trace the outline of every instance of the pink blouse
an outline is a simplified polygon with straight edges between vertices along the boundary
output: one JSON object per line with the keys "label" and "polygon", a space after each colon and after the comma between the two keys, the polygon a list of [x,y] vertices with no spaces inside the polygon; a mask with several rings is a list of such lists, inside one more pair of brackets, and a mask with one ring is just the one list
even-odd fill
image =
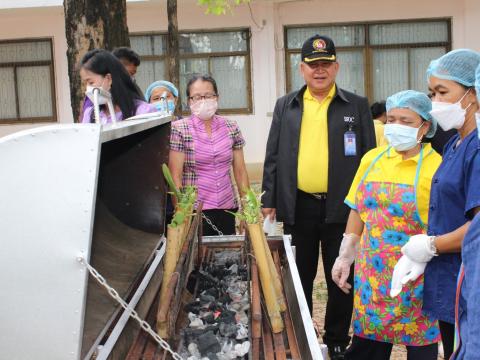
{"label": "pink blouse", "polygon": [[233,160],[233,150],[243,148],[245,142],[236,122],[219,116],[215,115],[211,124],[211,135],[208,134],[203,121],[194,116],[173,122],[171,126],[170,149],[174,151],[183,152],[185,156],[182,185],[196,185],[198,189],[198,199],[203,202],[203,209],[233,209],[238,207],[238,203],[235,197],[233,185],[230,174]]}

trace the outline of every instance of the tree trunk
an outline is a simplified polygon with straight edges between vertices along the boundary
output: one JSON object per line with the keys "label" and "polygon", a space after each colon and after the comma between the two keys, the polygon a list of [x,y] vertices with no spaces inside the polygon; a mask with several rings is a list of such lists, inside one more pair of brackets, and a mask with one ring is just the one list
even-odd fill
{"label": "tree trunk", "polygon": [[[168,73],[170,81],[180,90],[179,81],[179,43],[178,32],[177,9],[177,0],[167,0],[168,31],[167,40],[168,44],[167,49],[168,54],[167,58],[168,68]],[[179,100],[177,103],[177,108],[181,103]]]}
{"label": "tree trunk", "polygon": [[78,64],[85,53],[94,48],[101,48],[109,50],[119,46],[130,46],[129,36],[128,32],[126,10],[126,0],[64,0],[65,26],[68,49],[67,48],[68,69],[70,84],[71,102],[74,120],[78,121],[80,113],[84,90],[80,80]]}

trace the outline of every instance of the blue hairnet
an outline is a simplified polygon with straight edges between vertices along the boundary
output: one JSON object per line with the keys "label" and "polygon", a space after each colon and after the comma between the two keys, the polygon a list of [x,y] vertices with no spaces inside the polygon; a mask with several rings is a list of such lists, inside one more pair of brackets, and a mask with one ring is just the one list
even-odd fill
{"label": "blue hairnet", "polygon": [[471,87],[475,85],[475,71],[480,62],[480,53],[467,49],[457,49],[450,52],[431,62],[427,70],[427,80],[432,76],[442,79],[455,81],[467,87]]}
{"label": "blue hairnet", "polygon": [[175,85],[170,82],[165,80],[160,80],[162,81],[156,81],[151,84],[150,84],[145,93],[145,99],[148,103],[150,100],[151,94],[154,89],[159,87],[163,87],[165,88],[173,94],[173,96],[177,98],[179,94],[178,90],[175,86]]}
{"label": "blue hairnet", "polygon": [[432,109],[432,105],[431,101],[427,95],[421,92],[416,91],[412,90],[406,90],[397,93],[387,98],[386,103],[386,107],[387,113],[391,110],[397,108],[403,108],[408,109],[418,114],[421,118],[432,123],[428,132],[425,136],[429,138],[433,137],[436,131],[437,127],[437,121],[431,116],[430,112]]}
{"label": "blue hairnet", "polygon": [[475,88],[478,101],[480,102],[480,65],[479,65],[476,70],[475,78]]}

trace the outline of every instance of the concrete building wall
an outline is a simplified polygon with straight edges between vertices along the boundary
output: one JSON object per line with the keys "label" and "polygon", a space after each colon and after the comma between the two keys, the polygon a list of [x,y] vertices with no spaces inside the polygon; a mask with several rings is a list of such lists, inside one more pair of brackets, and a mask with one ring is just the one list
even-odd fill
{"label": "concrete building wall", "polygon": [[[203,14],[203,9],[197,6],[194,0],[179,1],[178,14],[178,21],[180,30],[215,29],[249,27],[251,31],[251,69],[253,108],[253,114],[230,116],[238,121],[247,142],[245,153],[247,164],[259,164],[263,161],[266,140],[271,122],[271,115],[276,98],[285,93],[285,74],[283,38],[285,25],[302,24],[322,24],[352,22],[417,19],[452,17],[452,48],[467,47],[480,50],[480,39],[477,34],[480,33],[480,2],[476,0],[460,0],[456,1],[442,0],[386,0],[382,1],[366,0],[307,0],[290,1],[258,0],[251,3],[251,11],[246,4],[234,9],[234,15],[216,16]],[[0,39],[12,39],[48,37],[53,38],[57,113],[60,122],[72,122],[67,66],[63,10],[54,0],[42,2],[52,6],[9,9],[0,9]],[[130,32],[167,31],[166,1],[152,0],[128,2],[128,23]],[[0,125],[0,136],[36,125],[24,125]],[[33,6],[34,0],[25,5]]]}

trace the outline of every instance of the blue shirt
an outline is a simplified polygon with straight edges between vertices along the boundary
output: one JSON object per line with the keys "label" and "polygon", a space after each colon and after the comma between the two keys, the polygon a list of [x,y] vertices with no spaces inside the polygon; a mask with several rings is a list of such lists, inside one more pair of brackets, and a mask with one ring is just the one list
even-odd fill
{"label": "blue shirt", "polygon": [[[478,183],[480,176],[480,156],[479,141],[477,137],[477,131],[472,131],[459,145],[455,147],[460,138],[458,134],[451,138],[449,142],[445,145],[442,162],[432,180],[429,214],[428,235],[442,235],[453,231],[472,219],[472,209],[480,205],[480,187]],[[461,263],[461,256],[459,252],[455,254],[444,254],[434,257],[427,265],[424,275],[424,287],[423,310],[429,315],[446,322],[453,324],[454,320],[455,298],[457,278]]]}
{"label": "blue shirt", "polygon": [[452,359],[470,360],[479,358],[478,352],[480,348],[480,337],[478,336],[480,332],[480,235],[480,214],[474,218],[464,239],[462,246],[462,255],[464,270],[464,276],[458,296],[458,305],[459,309],[458,314],[457,332],[460,332],[460,347],[457,351]]}

